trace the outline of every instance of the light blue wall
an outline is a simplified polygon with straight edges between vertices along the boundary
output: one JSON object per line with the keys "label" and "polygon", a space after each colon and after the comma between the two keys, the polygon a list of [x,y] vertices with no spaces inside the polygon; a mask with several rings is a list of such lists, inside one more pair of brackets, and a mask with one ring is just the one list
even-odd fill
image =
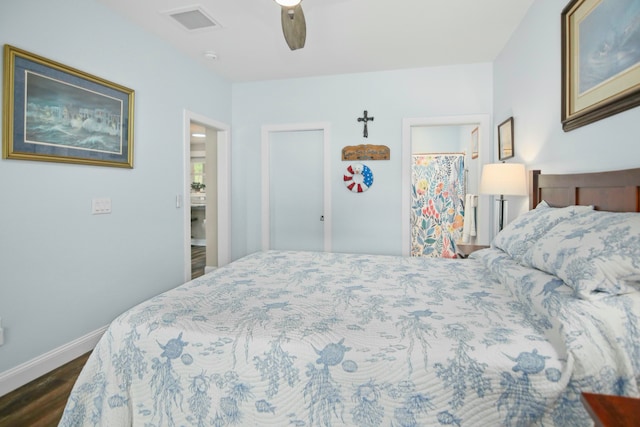
{"label": "light blue wall", "polygon": [[[554,0],[536,0],[509,42],[494,63],[494,126],[510,116],[514,117],[515,161],[524,162],[528,169],[539,169],[547,173],[584,172],[640,167],[640,108],[635,108],[566,133],[561,128],[561,51],[560,16],[563,8],[567,2]],[[515,205],[509,213],[510,219],[525,208],[523,200],[519,210]]]}
{"label": "light blue wall", "polygon": [[[560,11],[566,2],[536,0],[509,43],[494,63],[237,84],[231,85],[117,16],[94,0],[10,0],[0,2],[0,44],[8,43],[135,89],[135,168],[131,170],[0,159],[0,312],[6,331],[6,344],[0,347],[0,373],[107,324],[123,310],[182,281],[183,211],[174,207],[175,195],[182,192],[182,116],[184,108],[224,123],[232,124],[232,259],[260,249],[260,130],[262,125],[319,122],[330,122],[334,251],[401,253],[400,210],[402,118],[490,114],[495,126],[512,114],[515,119],[515,160],[546,172],[591,171],[640,166],[639,128],[640,107],[567,133],[562,131],[560,120]],[[357,196],[345,190],[341,180],[345,163],[340,160],[341,147],[363,143],[389,145],[392,160],[368,162],[376,176],[374,186],[366,193]],[[114,214],[94,217],[89,213],[91,197],[112,197]],[[366,108],[375,119],[369,126],[369,139],[362,138],[362,124],[355,122]],[[494,134],[493,159],[497,162]]]}
{"label": "light blue wall", "polygon": [[[183,192],[183,108],[225,123],[231,123],[231,85],[114,14],[94,0],[3,0],[0,4],[0,43],[13,45],[131,88],[135,90],[135,169],[125,169],[0,159],[0,312],[5,330],[5,345],[0,346],[0,373],[106,325],[116,316],[140,301],[183,282],[183,211],[175,207],[175,195]],[[92,197],[111,197],[112,215],[90,215]]]}
{"label": "light blue wall", "polygon": [[412,153],[418,153],[423,154],[425,153],[464,152],[468,151],[468,139],[461,139],[460,126],[415,126],[411,128],[411,141]]}
{"label": "light blue wall", "polygon": [[[233,145],[232,149],[233,221],[232,225],[233,259],[261,248],[260,185],[260,156],[261,126],[270,125],[327,122],[331,125],[331,155],[333,240],[333,251],[401,254],[401,158],[402,118],[490,114],[492,107],[492,64],[485,63],[469,65],[285,80],[235,84],[233,90]],[[374,184],[366,193],[354,194],[345,189],[342,180],[344,169],[348,163],[341,160],[341,151],[344,146],[364,143],[388,145],[391,150],[391,161],[365,161],[374,173]],[[363,126],[357,120],[365,110],[376,119],[369,123],[369,138],[362,138]],[[314,159],[299,159],[304,162]]]}

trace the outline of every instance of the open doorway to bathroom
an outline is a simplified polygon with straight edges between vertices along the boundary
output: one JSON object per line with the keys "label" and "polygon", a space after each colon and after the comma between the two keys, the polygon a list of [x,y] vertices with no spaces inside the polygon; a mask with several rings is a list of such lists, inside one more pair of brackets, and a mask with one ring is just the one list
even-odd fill
{"label": "open doorway to bathroom", "polygon": [[[481,197],[477,197],[482,165],[489,162],[491,155],[490,143],[491,139],[489,115],[478,115],[414,118],[403,118],[402,164],[402,256],[416,255],[413,253],[415,234],[411,224],[416,222],[412,215],[412,210],[415,204],[415,192],[419,186],[419,182],[414,182],[413,166],[417,159],[424,163],[424,157],[461,156],[464,160],[454,172],[463,194],[457,196],[467,199],[466,195],[475,195],[477,206],[473,205],[475,229],[474,244],[486,244],[488,237],[487,233],[490,216],[488,205]],[[425,241],[432,246],[436,240],[429,233],[433,226],[419,217],[421,224],[426,224]],[[452,220],[457,220],[456,211],[452,207]],[[473,135],[475,131],[477,139],[474,145]],[[441,187],[436,184],[435,193]],[[435,215],[432,211],[426,215]],[[452,164],[452,159],[446,164]],[[439,251],[437,256],[443,256]],[[426,182],[434,181],[430,178]],[[424,188],[426,194],[428,189]]]}
{"label": "open doorway to bathroom", "polygon": [[217,154],[217,131],[197,122],[191,121],[190,126],[190,218],[191,230],[190,234],[191,240],[191,277],[195,278],[204,274],[206,266],[217,266],[217,184],[216,180]]}
{"label": "open doorway to bathroom", "polygon": [[230,185],[229,126],[190,112],[185,111],[185,195],[185,248],[185,281],[195,278],[230,262]]}

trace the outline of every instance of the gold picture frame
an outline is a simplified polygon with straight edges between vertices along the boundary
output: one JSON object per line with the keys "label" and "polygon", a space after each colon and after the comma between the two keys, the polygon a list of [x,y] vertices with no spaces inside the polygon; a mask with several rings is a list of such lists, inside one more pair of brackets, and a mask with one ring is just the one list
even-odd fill
{"label": "gold picture frame", "polygon": [[133,168],[133,133],[134,91],[128,88],[76,69],[6,44],[4,49],[2,157],[6,159],[44,161],[129,168]]}
{"label": "gold picture frame", "polygon": [[[561,120],[564,131],[569,131],[640,105],[640,50],[637,45],[640,29],[637,25],[631,25],[640,20],[640,8],[636,1],[571,0],[561,13],[562,55],[562,111]],[[615,27],[609,24],[615,22]]]}
{"label": "gold picture frame", "polygon": [[498,156],[499,160],[503,160],[514,157],[514,132],[513,117],[510,117],[498,125]]}
{"label": "gold picture frame", "polygon": [[471,158],[474,159],[478,158],[479,154],[479,128],[477,127],[472,130],[471,135]]}

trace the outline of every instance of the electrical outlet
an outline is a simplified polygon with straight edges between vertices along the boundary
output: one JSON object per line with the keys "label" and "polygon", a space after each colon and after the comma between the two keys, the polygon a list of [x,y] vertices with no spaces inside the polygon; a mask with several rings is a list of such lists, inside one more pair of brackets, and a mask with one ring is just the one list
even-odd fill
{"label": "electrical outlet", "polygon": [[111,214],[111,199],[107,197],[101,198],[92,198],[92,206],[91,213],[95,215],[98,214]]}

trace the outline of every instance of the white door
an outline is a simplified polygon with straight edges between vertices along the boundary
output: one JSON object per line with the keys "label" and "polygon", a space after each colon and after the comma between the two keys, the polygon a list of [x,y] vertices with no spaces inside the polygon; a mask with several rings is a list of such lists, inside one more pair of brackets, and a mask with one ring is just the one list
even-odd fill
{"label": "white door", "polygon": [[325,248],[324,239],[324,156],[324,130],[298,130],[269,132],[269,220],[270,249],[321,251]]}

